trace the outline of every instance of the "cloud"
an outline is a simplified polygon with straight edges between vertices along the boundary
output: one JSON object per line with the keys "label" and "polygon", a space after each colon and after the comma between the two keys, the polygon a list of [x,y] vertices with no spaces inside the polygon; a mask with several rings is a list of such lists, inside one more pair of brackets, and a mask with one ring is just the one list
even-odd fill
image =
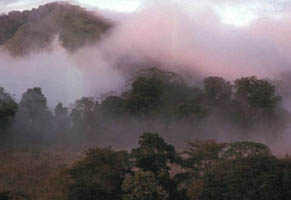
{"label": "cloud", "polygon": [[43,88],[43,92],[48,99],[49,106],[52,108],[59,102],[69,105],[75,101],[75,100],[84,96],[97,96],[115,89],[118,90],[124,85],[124,80],[120,73],[114,69],[108,63],[95,48],[94,56],[90,53],[91,49],[82,49],[82,51],[72,54],[68,53],[59,43],[58,39],[56,38],[52,47],[53,51],[42,51],[38,53],[32,54],[19,58],[12,57],[4,51],[0,51],[0,86],[5,88],[9,92],[16,95],[16,99],[19,101],[22,95],[28,88],[39,87]]}
{"label": "cloud", "polygon": [[[209,75],[219,75],[231,79],[243,76],[256,75],[262,77],[268,77],[273,76],[279,71],[289,70],[290,60],[289,56],[284,50],[290,46],[287,42],[283,50],[284,42],[279,43],[281,38],[275,38],[275,34],[280,35],[281,28],[269,32],[269,38],[265,31],[271,24],[266,24],[256,25],[259,21],[248,27],[238,27],[227,25],[221,23],[217,14],[208,10],[194,12],[190,15],[186,12],[183,7],[178,7],[174,5],[159,5],[133,14],[119,25],[107,41],[107,46],[112,54],[127,57],[135,56],[144,59],[159,60],[171,66],[175,66],[187,70],[195,71],[200,74]],[[271,18],[266,20],[273,23],[269,29],[276,27],[279,23]],[[285,32],[288,38],[289,27]]]}
{"label": "cloud", "polygon": [[43,52],[18,60],[13,60],[6,55],[1,54],[0,68],[0,84],[19,96],[27,87],[42,86],[54,103],[61,101],[69,103],[82,96],[98,95],[111,90],[119,90],[124,87],[128,70],[134,71],[139,64],[150,66],[155,62],[165,66],[167,70],[181,71],[203,76],[222,76],[228,79],[234,79],[244,76],[253,76],[277,78],[281,73],[290,70],[291,58],[288,53],[291,49],[290,41],[291,37],[290,15],[286,13],[279,19],[268,17],[260,18],[248,26],[238,27],[221,23],[219,15],[215,12],[208,9],[195,9],[191,12],[185,11],[185,6],[171,3],[159,3],[148,7],[143,10],[130,14],[118,21],[115,27],[98,46],[83,48],[73,54],[69,54],[56,45],[52,52]]}

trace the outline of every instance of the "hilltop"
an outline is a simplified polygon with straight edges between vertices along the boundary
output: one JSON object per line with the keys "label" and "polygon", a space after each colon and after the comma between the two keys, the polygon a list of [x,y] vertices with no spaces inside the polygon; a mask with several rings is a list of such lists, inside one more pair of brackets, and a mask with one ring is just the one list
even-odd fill
{"label": "hilltop", "polygon": [[98,41],[102,35],[112,27],[113,23],[96,14],[85,9],[79,6],[61,2],[54,2],[39,7],[35,9],[23,11],[12,11],[6,14],[0,15],[0,46],[2,46],[12,54],[18,56],[48,48],[49,48],[57,34],[63,47],[69,51],[74,51],[83,46],[90,43],[94,43]]}

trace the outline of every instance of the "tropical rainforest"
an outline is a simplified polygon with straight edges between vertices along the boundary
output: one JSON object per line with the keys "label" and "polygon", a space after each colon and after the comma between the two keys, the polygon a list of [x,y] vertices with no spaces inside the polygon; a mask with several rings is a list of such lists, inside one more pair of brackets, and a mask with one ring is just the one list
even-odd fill
{"label": "tropical rainforest", "polygon": [[[44,91],[51,91],[33,81],[34,86],[26,88],[21,95],[9,92],[10,87],[4,76],[8,71],[0,71],[3,75],[0,87],[0,200],[270,200],[286,200],[291,198],[291,158],[288,151],[280,149],[280,142],[290,131],[291,113],[288,107],[289,89],[288,78],[281,79],[244,74],[235,78],[226,77],[212,73],[208,74],[194,72],[186,68],[179,70],[172,66],[177,65],[146,57],[145,59],[133,59],[129,56],[113,56],[114,52],[123,50],[116,48],[113,52],[104,46],[103,40],[108,40],[111,45],[116,37],[111,38],[107,34],[114,34],[114,28],[118,26],[118,22],[77,6],[65,3],[50,3],[31,10],[15,11],[0,15],[0,56],[7,60],[7,67],[16,68],[10,64],[23,59],[33,60],[30,56],[39,53],[43,55],[53,52],[56,44],[73,61],[76,54],[83,65],[91,65],[90,61],[82,58],[80,53],[84,48],[89,55],[94,49],[93,45],[101,45],[106,53],[102,54],[114,68],[105,79],[102,70],[93,71],[99,73],[106,83],[115,82],[114,74],[117,70],[125,80],[117,83],[118,91],[106,90],[98,94],[83,95],[69,103],[60,101],[50,102],[52,94],[46,95]],[[46,57],[39,57],[36,64],[41,65]],[[48,56],[51,65],[55,65],[54,59]],[[53,80],[57,74],[46,75]],[[26,62],[20,62],[21,67],[25,68]],[[57,85],[52,91],[59,89]],[[284,77],[289,77],[287,71]],[[0,67],[4,66],[0,60]],[[74,89],[78,87],[68,85]]]}

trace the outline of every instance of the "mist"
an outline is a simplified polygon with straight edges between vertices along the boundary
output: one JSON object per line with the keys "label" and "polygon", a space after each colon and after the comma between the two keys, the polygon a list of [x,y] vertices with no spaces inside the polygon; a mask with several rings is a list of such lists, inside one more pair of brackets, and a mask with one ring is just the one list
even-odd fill
{"label": "mist", "polygon": [[[138,68],[139,63],[155,62],[170,70],[177,71],[185,71],[203,76],[221,76],[229,80],[244,76],[250,76],[254,75],[265,78],[277,78],[283,73],[290,70],[290,57],[288,53],[291,47],[288,42],[291,34],[289,15],[284,13],[279,19],[263,18],[258,19],[248,26],[238,27],[221,23],[219,16],[211,10],[194,10],[190,12],[177,3],[159,3],[131,14],[115,15],[111,13],[104,17],[119,18],[118,22],[110,32],[106,34],[98,44],[80,48],[77,52],[71,53],[66,51],[59,43],[57,37],[49,49],[33,52],[23,57],[11,57],[5,51],[1,50],[1,85],[7,88],[17,95],[24,89],[33,85],[41,86],[50,98],[64,92],[63,99],[55,97],[54,102],[59,101],[69,102],[79,97],[96,95],[113,90],[119,90],[121,85],[125,83],[125,78],[121,75],[123,70]],[[124,66],[123,62],[130,63],[130,66]],[[55,92],[53,88],[59,89]],[[17,81],[12,84],[12,80]]]}
{"label": "mist", "polygon": [[[262,16],[255,20],[249,25],[240,27],[222,23],[217,13],[208,9],[194,9],[190,11],[178,3],[157,3],[129,14],[111,13],[103,12],[103,17],[112,19],[115,24],[110,30],[103,35],[100,41],[82,46],[72,53],[63,47],[57,34],[49,48],[39,49],[22,56],[13,56],[3,46],[0,50],[0,86],[4,87],[7,91],[15,95],[16,100],[20,100],[21,96],[28,88],[41,87],[48,100],[49,106],[52,110],[57,103],[61,102],[68,106],[81,97],[88,96],[103,98],[107,94],[121,94],[128,86],[128,82],[133,74],[140,69],[145,68],[158,67],[164,70],[170,70],[182,75],[186,79],[190,77],[197,82],[208,76],[220,76],[230,81],[247,76],[254,76],[276,80],[284,84],[278,84],[280,93],[283,97],[283,105],[290,110],[290,80],[282,75],[290,70],[290,54],[291,46],[289,42],[291,35],[290,16],[287,12],[281,13],[281,17],[275,18]],[[249,139],[270,143],[273,139],[264,138],[260,133],[268,130],[260,129],[255,137],[239,137],[231,132],[240,132],[241,130],[216,116],[211,116],[195,131],[202,131],[201,137],[210,138],[218,138],[225,140]],[[131,141],[135,141],[138,136],[137,132],[145,131],[150,127],[146,124],[131,127],[125,126],[120,129],[135,131],[135,136],[124,142],[123,146],[128,146]],[[280,138],[274,142],[274,146],[281,146],[290,141],[288,127]],[[193,131],[185,125],[183,129],[176,128],[185,139],[197,137],[197,133],[188,133]],[[156,127],[152,126],[152,130],[162,130],[158,121]],[[174,136],[168,136],[169,140],[175,141]],[[216,127],[217,131],[215,136],[211,133]],[[214,125],[207,131],[208,124]],[[133,135],[128,134],[127,138]],[[286,151],[280,149],[279,152]]]}

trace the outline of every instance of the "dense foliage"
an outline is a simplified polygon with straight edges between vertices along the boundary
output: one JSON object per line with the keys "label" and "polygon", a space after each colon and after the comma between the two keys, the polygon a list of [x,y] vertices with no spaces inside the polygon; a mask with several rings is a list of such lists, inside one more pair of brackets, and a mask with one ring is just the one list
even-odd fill
{"label": "dense foliage", "polygon": [[[139,146],[130,152],[97,147],[87,150],[79,159],[68,165],[56,165],[56,162],[64,163],[63,159],[68,159],[67,155],[61,159],[52,155],[33,152],[27,157],[28,161],[22,160],[14,164],[12,155],[0,153],[4,165],[0,169],[0,186],[5,189],[0,191],[0,199],[7,200],[19,199],[24,200],[34,199],[85,200],[99,199],[116,200],[206,200],[242,200],[246,199],[253,200],[261,199],[284,200],[290,199],[291,175],[291,162],[290,157],[276,158],[267,146],[260,143],[244,141],[225,143],[221,143],[214,140],[200,140],[190,141],[188,145],[183,151],[179,152],[156,133],[147,133],[140,135]],[[152,160],[154,168],[148,168],[152,164],[141,165],[137,160]],[[7,166],[13,166],[8,171]],[[170,148],[170,157],[167,152]],[[176,162],[173,164],[173,156]],[[136,153],[137,149],[140,153]]]}
{"label": "dense foliage", "polygon": [[17,104],[11,95],[6,92],[5,91],[4,89],[0,87],[0,130],[4,131],[10,126],[15,115],[17,111]]}
{"label": "dense foliage", "polygon": [[76,163],[68,172],[70,178],[69,189],[69,199],[74,200],[82,200],[86,199],[91,200],[100,199],[109,200],[114,199],[118,200],[121,196],[121,185],[125,178],[125,175],[129,172],[130,166],[128,158],[127,152],[123,151],[115,152],[110,149],[103,149],[95,148],[97,149],[92,149],[86,152],[85,158]]}

